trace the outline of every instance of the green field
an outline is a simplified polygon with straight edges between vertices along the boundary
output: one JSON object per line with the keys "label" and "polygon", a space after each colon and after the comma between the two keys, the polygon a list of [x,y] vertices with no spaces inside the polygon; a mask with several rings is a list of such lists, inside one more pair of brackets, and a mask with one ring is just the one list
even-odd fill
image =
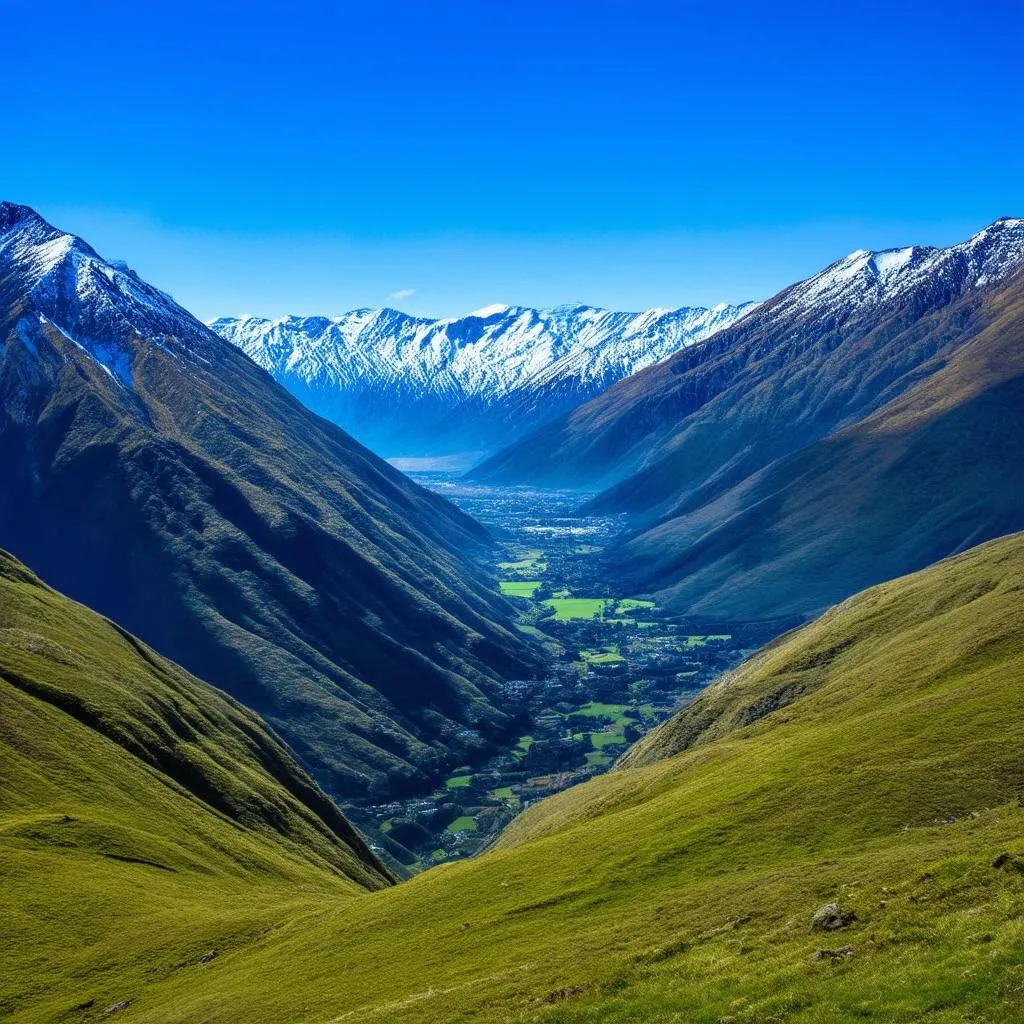
{"label": "green field", "polygon": [[512,581],[502,580],[500,583],[500,591],[502,595],[532,599],[535,593],[543,584],[539,581]]}
{"label": "green field", "polygon": [[655,601],[638,599],[626,598],[618,601],[615,610],[615,614],[623,614],[630,611],[639,610],[650,610],[656,608]]}
{"label": "green field", "polygon": [[526,754],[535,741],[534,736],[527,735],[520,738],[513,752],[513,753]]}
{"label": "green field", "polygon": [[475,820],[470,816],[464,815],[457,818],[448,825],[447,830],[453,833],[465,831],[476,831],[477,828]]}
{"label": "green field", "polygon": [[691,635],[681,639],[683,648],[691,649],[705,646],[710,641],[727,641],[731,639],[731,635],[727,634],[714,634],[710,635]]}
{"label": "green field", "polygon": [[466,788],[470,786],[472,779],[472,775],[456,775],[448,778],[445,784],[447,789],[453,789]]}
{"label": "green field", "polygon": [[519,574],[538,573],[543,573],[547,571],[548,565],[543,559],[543,551],[539,549],[532,549],[527,551],[519,552],[524,556],[516,561],[508,561],[499,563],[499,567],[503,572]]}
{"label": "green field", "polygon": [[602,617],[607,606],[611,603],[606,599],[580,598],[564,597],[566,598],[549,598],[542,603],[555,611],[555,619],[559,621],[567,621],[575,619],[589,619]]}
{"label": "green field", "polygon": [[575,713],[586,716],[597,717],[606,717],[618,720],[624,717],[624,713],[630,709],[627,705],[611,704],[592,701],[578,709]]}
{"label": "green field", "polygon": [[598,665],[607,665],[623,663],[625,660],[617,649],[606,649],[598,651],[591,651],[585,650],[580,652],[581,658],[588,663]]}

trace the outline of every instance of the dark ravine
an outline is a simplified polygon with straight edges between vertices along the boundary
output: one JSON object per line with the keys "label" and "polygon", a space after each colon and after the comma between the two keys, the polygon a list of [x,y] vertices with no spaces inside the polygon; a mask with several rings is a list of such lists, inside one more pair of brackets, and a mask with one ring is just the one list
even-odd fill
{"label": "dark ravine", "polygon": [[504,681],[534,674],[539,657],[516,630],[482,563],[489,539],[482,528],[447,502],[417,486],[332,425],[308,412],[255,364],[133,273],[105,262],[81,240],[59,232],[27,208],[0,206],[0,460],[7,476],[0,498],[0,542],[55,586],[120,623],[158,650],[262,713],[333,793],[356,799],[420,786],[508,728],[513,716],[503,700]]}

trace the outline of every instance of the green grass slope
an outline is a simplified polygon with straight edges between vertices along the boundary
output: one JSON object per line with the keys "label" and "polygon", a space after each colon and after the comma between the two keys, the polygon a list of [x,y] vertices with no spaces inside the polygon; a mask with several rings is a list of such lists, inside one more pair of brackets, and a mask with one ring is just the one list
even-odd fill
{"label": "green grass slope", "polygon": [[[435,869],[399,886],[337,906],[317,902],[231,948],[206,971],[174,971],[178,950],[159,951],[149,977],[125,980],[131,1021],[170,1022],[372,1022],[548,1021],[563,1024],[665,1024],[891,1022],[1019,1021],[1024,973],[1024,740],[1024,535],[986,544],[920,573],[867,591],[776,643],[640,747],[621,769],[536,805],[515,822],[495,849],[477,860]],[[857,919],[835,934],[811,930],[814,911],[835,899]],[[41,1008],[26,1005],[16,1020],[50,1020]],[[132,944],[112,937],[111,956]]]}
{"label": "green grass slope", "polygon": [[288,914],[303,894],[344,906],[361,893],[389,884],[390,876],[351,826],[255,715],[154,653],[118,627],[51,590],[9,555],[0,551],[0,916],[3,946],[0,974],[0,1019],[18,1018],[27,1007],[41,1020],[79,1019],[123,1000],[122,991],[173,970],[195,971],[201,956],[261,932]]}
{"label": "green grass slope", "polygon": [[782,460],[703,507],[678,514],[629,542],[615,557],[633,589],[660,593],[662,602],[700,614],[729,617],[774,617],[818,611],[867,586],[920,568],[972,544],[1024,528],[1024,277],[1019,275],[1005,286],[972,300],[973,336],[951,355],[940,360],[925,379],[863,421]]}

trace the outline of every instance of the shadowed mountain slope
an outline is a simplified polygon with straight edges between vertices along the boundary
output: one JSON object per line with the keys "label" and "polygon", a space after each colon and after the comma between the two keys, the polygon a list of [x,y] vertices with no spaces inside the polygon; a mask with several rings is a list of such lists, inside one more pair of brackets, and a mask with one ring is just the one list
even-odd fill
{"label": "shadowed mountain slope", "polygon": [[482,528],[448,503],[413,484],[336,428],[306,410],[250,360],[128,269],[105,262],[81,240],[59,232],[27,208],[0,203],[0,459],[6,478],[0,497],[0,542],[67,594],[108,615],[156,648],[265,715],[331,791],[349,796],[378,795],[415,784],[457,762],[510,724],[502,696],[504,680],[532,673],[537,665],[477,562],[487,540]]}
{"label": "shadowed mountain slope", "polygon": [[807,281],[794,285],[708,341],[620,383],[570,415],[556,429],[510,448],[474,472],[479,478],[611,485],[588,505],[594,511],[631,513],[633,539],[611,554],[610,566],[629,590],[656,593],[677,608],[712,617],[767,617],[813,613],[865,586],[916,569],[981,540],[1024,527],[1021,374],[1024,352],[1021,268],[1024,264],[1024,220],[1002,219],[958,246],[855,253]]}
{"label": "shadowed mountain slope", "polygon": [[[162,1024],[327,1021],[433,1024],[548,1019],[566,1024],[786,1019],[797,1024],[908,1020],[1013,1020],[1018,1012],[1022,934],[1024,750],[1018,728],[1024,709],[1024,534],[986,544],[917,574],[870,589],[768,647],[644,742],[615,771],[531,807],[507,831],[497,848],[477,859],[432,870],[399,886],[338,905],[308,898],[307,908],[258,937],[240,929],[210,971],[187,967],[185,936],[156,948],[144,970],[130,936],[111,936],[111,965],[130,948],[129,967],[71,981],[59,961],[45,966],[52,983],[13,1018],[25,1022],[51,1019],[75,998],[131,1000],[131,1019]],[[841,904],[846,926],[835,932],[812,929],[814,912],[834,900]],[[47,904],[39,917],[41,931],[64,909]]]}

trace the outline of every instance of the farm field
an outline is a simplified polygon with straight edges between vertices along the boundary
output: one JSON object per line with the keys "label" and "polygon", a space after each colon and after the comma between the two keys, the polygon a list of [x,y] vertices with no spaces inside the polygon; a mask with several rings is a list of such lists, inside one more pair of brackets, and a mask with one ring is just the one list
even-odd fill
{"label": "farm field", "polygon": [[500,593],[504,596],[528,598],[532,598],[536,592],[542,585],[540,581],[526,581],[502,580],[500,583]]}
{"label": "farm field", "polygon": [[559,621],[567,621],[575,619],[592,619],[602,617],[610,602],[605,599],[559,597],[546,599],[543,604],[554,611],[555,619]]}

